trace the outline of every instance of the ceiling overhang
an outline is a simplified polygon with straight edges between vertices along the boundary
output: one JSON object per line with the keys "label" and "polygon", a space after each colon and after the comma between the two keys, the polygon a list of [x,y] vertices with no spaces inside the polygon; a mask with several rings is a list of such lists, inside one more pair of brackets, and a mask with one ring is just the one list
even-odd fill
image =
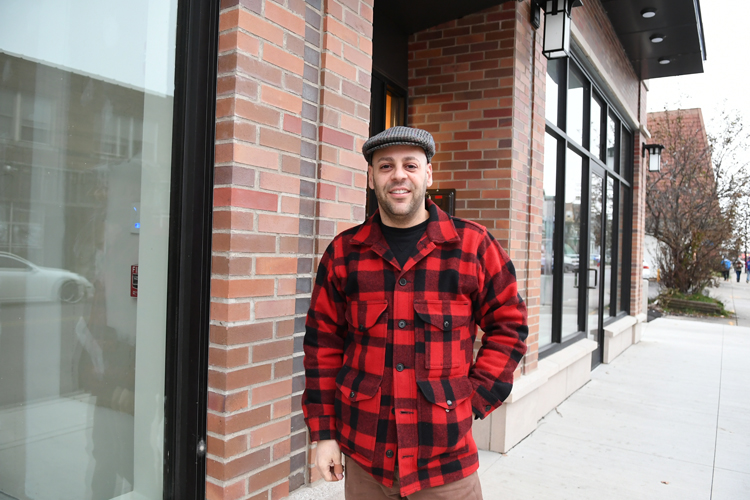
{"label": "ceiling overhang", "polygon": [[[638,76],[641,80],[698,73],[702,73],[706,52],[699,0],[600,0],[608,17]],[[641,13],[646,9],[655,9],[655,15],[650,18],[644,18]],[[660,35],[665,38],[659,43],[653,43],[650,38],[655,35]],[[668,60],[667,64],[661,63]]]}

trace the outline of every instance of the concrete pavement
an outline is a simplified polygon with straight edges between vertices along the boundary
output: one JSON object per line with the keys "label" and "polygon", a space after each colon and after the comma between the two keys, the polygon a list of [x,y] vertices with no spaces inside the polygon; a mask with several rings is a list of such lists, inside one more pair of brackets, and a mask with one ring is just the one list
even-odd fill
{"label": "concrete pavement", "polygon": [[[506,454],[480,451],[480,474],[485,500],[590,500],[613,499],[738,500],[750,497],[750,328],[674,318],[660,318],[648,324],[640,343],[632,346],[610,364],[597,367],[592,373],[592,380],[542,419],[537,430]],[[319,488],[305,488],[291,494],[293,499],[343,500],[342,483],[332,483]],[[744,291],[730,286],[721,286],[721,293],[731,294],[736,305],[741,303]]]}
{"label": "concrete pavement", "polygon": [[601,365],[593,371],[591,381],[545,417],[535,432],[505,455],[480,452],[480,475],[486,500],[539,499],[635,499],[732,500],[750,498],[750,328],[674,319],[659,319],[650,323],[640,343],[631,347],[609,365]]}
{"label": "concrete pavement", "polygon": [[727,309],[735,312],[734,324],[738,326],[750,326],[750,284],[746,282],[747,275],[743,273],[739,283],[736,280],[736,275],[733,270],[730,281],[726,281],[720,280],[718,288],[710,288],[709,292],[711,296],[722,301]]}

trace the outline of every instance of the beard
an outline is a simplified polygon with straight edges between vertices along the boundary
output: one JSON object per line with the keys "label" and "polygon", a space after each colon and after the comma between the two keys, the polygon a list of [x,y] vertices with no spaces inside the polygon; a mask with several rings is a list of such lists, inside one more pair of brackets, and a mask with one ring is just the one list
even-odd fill
{"label": "beard", "polygon": [[[374,189],[380,210],[393,220],[400,220],[407,221],[413,217],[421,210],[425,209],[426,185],[418,186],[408,183],[386,185],[383,189]],[[397,202],[389,197],[388,191],[402,187],[410,191],[411,197],[407,202]]]}

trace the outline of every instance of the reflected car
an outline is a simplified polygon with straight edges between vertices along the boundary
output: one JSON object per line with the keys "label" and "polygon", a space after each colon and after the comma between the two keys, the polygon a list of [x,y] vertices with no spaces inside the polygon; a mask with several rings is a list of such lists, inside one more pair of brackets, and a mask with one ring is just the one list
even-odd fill
{"label": "reflected car", "polygon": [[643,260],[642,279],[650,280],[649,279],[655,278],[655,271],[648,260],[645,259]]}
{"label": "reflected car", "polygon": [[85,278],[75,273],[62,269],[41,267],[16,255],[6,252],[0,252],[0,302],[33,302],[60,301],[66,303],[76,303],[87,297],[93,296],[94,286]]}

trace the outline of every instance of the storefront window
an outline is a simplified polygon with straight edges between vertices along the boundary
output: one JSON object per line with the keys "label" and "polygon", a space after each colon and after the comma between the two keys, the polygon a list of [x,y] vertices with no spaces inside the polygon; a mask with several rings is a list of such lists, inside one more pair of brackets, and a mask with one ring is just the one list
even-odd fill
{"label": "storefront window", "polygon": [[601,134],[602,112],[602,106],[597,97],[592,96],[591,102],[590,121],[590,151],[595,157],[601,159]]}
{"label": "storefront window", "polygon": [[583,127],[584,121],[583,117],[584,111],[583,107],[585,91],[583,78],[571,67],[569,75],[569,81],[567,97],[567,131],[568,135],[571,139],[579,144],[583,144]]}
{"label": "storefront window", "polygon": [[541,347],[552,342],[552,323],[554,268],[554,235],[556,203],[556,194],[557,148],[558,141],[549,134],[545,134],[545,143],[544,172],[543,194],[544,198],[543,205],[543,230],[541,272],[541,301],[540,314],[539,345]]}
{"label": "storefront window", "polygon": [[0,382],[0,498],[29,499],[61,499],[162,498],[167,277],[175,52],[176,0],[145,0],[134,2],[60,0],[46,3],[11,1],[0,4]]}
{"label": "storefront window", "polygon": [[546,79],[546,90],[545,113],[546,120],[558,126],[558,104],[560,92],[560,86],[564,72],[566,68],[562,59],[548,60]]}
{"label": "storefront window", "polygon": [[565,178],[565,203],[563,239],[563,296],[562,319],[562,337],[579,331],[578,312],[579,297],[578,293],[579,285],[578,275],[579,271],[581,215],[581,196],[582,158],[568,148],[566,157]]}
{"label": "storefront window", "polygon": [[611,316],[616,315],[617,308],[615,308],[613,314],[612,304],[616,303],[617,297],[616,287],[613,295],[611,284],[615,278],[614,274],[617,270],[612,266],[613,260],[613,249],[616,235],[613,230],[614,212],[615,207],[614,203],[615,183],[613,177],[608,177],[607,182],[606,209],[605,242],[605,250],[603,262],[601,265],[601,272],[604,278],[604,308],[606,315]]}

